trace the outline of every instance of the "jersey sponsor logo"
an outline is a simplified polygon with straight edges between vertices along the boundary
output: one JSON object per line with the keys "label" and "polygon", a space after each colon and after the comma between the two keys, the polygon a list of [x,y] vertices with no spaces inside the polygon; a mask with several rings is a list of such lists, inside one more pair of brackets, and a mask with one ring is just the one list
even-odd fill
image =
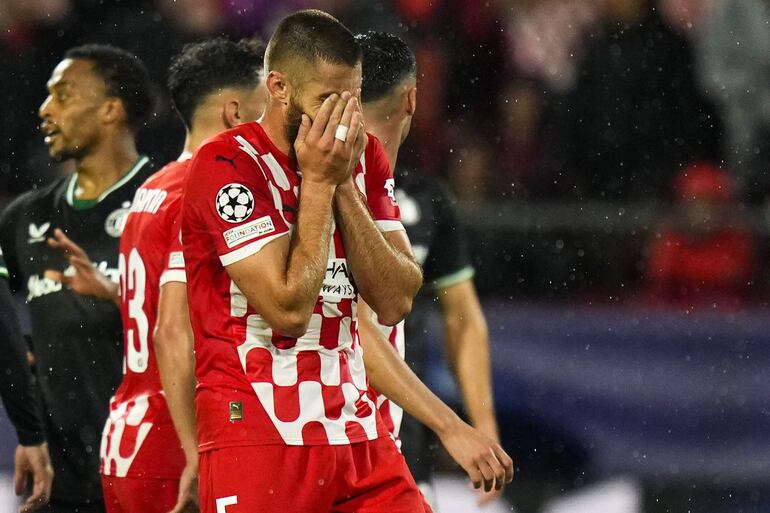
{"label": "jersey sponsor logo", "polygon": [[130,209],[131,205],[129,202],[124,202],[122,208],[117,209],[108,215],[105,221],[105,232],[113,238],[118,238],[122,235]]}
{"label": "jersey sponsor logo", "polygon": [[346,259],[342,258],[331,258],[328,262],[324,279],[321,288],[320,294],[325,299],[331,299],[354,298],[356,295],[356,289],[352,282],[352,277],[350,274]]}
{"label": "jersey sponsor logo", "polygon": [[[42,275],[33,275],[28,279],[27,288],[27,301],[45,296],[62,290],[62,284]],[[117,283],[119,278],[119,270],[115,268],[110,268],[106,261],[102,261],[94,266],[101,272],[109,277],[113,282]],[[69,266],[62,272],[67,276],[72,276],[76,272],[73,266]]]}
{"label": "jersey sponsor logo", "polygon": [[276,231],[272,220],[268,215],[230,230],[223,233],[224,239],[229,249],[245,241],[250,240]]}
{"label": "jersey sponsor logo", "polygon": [[141,212],[155,214],[158,210],[167,196],[167,191],[163,189],[147,189],[141,188],[138,189],[131,207],[130,211],[138,213]]}
{"label": "jersey sponsor logo", "polygon": [[174,269],[185,268],[185,262],[183,252],[179,251],[169,253],[169,258],[168,267]]}
{"label": "jersey sponsor logo", "polygon": [[250,190],[242,184],[232,183],[221,188],[218,192],[216,198],[216,208],[221,218],[230,223],[237,223],[241,222],[249,217],[253,211],[254,207],[254,199]]}
{"label": "jersey sponsor logo", "polygon": [[28,230],[29,236],[28,244],[38,243],[45,241],[46,237],[46,232],[50,229],[51,223],[47,222],[39,226],[34,223],[30,223]]}

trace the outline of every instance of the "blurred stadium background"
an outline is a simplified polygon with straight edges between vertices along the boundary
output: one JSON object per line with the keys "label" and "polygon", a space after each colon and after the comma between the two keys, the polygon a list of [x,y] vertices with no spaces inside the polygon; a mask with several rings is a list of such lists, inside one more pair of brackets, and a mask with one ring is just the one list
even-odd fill
{"label": "blurred stadium background", "polygon": [[[160,85],[170,58],[184,43],[217,34],[269,37],[273,24],[289,11],[314,6],[333,13],[355,32],[385,29],[408,40],[418,58],[419,110],[401,162],[444,179],[452,186],[466,227],[491,334],[496,398],[504,445],[518,462],[518,479],[505,491],[506,507],[520,513],[754,512],[770,510],[770,327],[768,259],[770,229],[770,1],[761,0],[0,0],[0,96],[6,104],[0,119],[0,205],[68,170],[51,162],[37,129],[37,111],[49,73],[67,48],[88,41],[119,45],[141,56]],[[178,156],[184,132],[160,86],[157,114],[140,135],[140,148],[161,164]],[[435,349],[429,384],[447,400],[458,403],[458,394],[442,361],[438,317],[427,334]],[[471,511],[460,500],[465,484],[451,477],[451,466],[439,492],[440,511]],[[4,417],[0,421],[0,472],[12,472],[13,431]],[[0,490],[0,509],[9,507],[8,484]]]}

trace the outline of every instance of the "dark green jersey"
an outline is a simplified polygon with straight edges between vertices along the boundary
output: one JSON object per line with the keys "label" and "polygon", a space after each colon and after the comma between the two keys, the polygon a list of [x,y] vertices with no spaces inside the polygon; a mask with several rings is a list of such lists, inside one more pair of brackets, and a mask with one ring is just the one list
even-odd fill
{"label": "dark green jersey", "polygon": [[46,432],[56,477],[52,496],[58,500],[80,502],[98,499],[101,495],[99,472],[99,454],[102,429],[109,410],[109,401],[122,376],[122,330],[119,310],[111,303],[80,296],[44,276],[45,271],[50,269],[66,273],[71,271],[66,260],[59,252],[48,247],[46,240],[59,227],[75,242],[83,247],[100,270],[117,280],[119,239],[136,189],[155,171],[147,158],[143,156],[124,177],[102,194],[91,208],[74,209],[76,176],[70,176],[20,196],[0,215],[0,240],[12,289],[25,295],[30,309],[31,329]]}

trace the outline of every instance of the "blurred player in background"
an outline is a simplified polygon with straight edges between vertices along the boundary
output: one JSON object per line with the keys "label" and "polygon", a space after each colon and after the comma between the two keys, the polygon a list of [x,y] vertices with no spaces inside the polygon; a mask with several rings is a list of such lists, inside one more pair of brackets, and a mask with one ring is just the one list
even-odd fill
{"label": "blurred player in background", "polygon": [[69,50],[53,72],[48,83],[49,95],[40,107],[41,127],[50,155],[58,161],[73,159],[76,172],[18,197],[0,216],[0,244],[4,250],[12,289],[25,292],[31,313],[32,336],[44,416],[44,427],[55,474],[48,512],[104,512],[99,466],[99,446],[102,428],[109,412],[109,400],[120,381],[122,361],[122,331],[119,311],[114,303],[81,296],[45,275],[47,268],[66,275],[72,272],[71,262],[57,250],[57,242],[46,243],[55,233],[64,233],[81,243],[101,271],[117,282],[119,238],[137,188],[154,172],[148,158],[137,153],[134,134],[154,108],[147,69],[136,57],[120,49],[104,45],[88,45]]}
{"label": "blurred player in background", "polygon": [[14,478],[15,494],[20,495],[29,489],[31,493],[22,505],[21,512],[26,513],[40,509],[50,498],[53,474],[44,433],[37,392],[26,355],[27,350],[16,315],[13,300],[7,279],[9,275],[0,248],[0,352],[3,356],[0,371],[0,395],[9,417],[17,433],[19,443],[15,453],[15,474]]}
{"label": "blurred player in background", "polygon": [[385,323],[396,324],[408,311],[422,280],[398,218],[398,209],[386,186],[392,178],[381,144],[365,135],[358,100],[352,93],[360,86],[360,50],[351,33],[334,18],[319,11],[301,11],[282,20],[269,42],[265,58],[266,84],[271,97],[263,119],[226,132],[206,143],[193,159],[183,201],[183,241],[189,284],[191,316],[196,339],[197,414],[201,461],[201,510],[205,512],[304,512],[308,511],[407,512],[429,510],[366,393],[367,384],[356,327],[356,295],[359,291]]}
{"label": "blurred player in background", "polygon": [[191,155],[204,140],[243,122],[255,120],[264,110],[266,93],[259,83],[264,49],[258,42],[247,40],[235,42],[220,38],[186,46],[170,67],[168,84],[174,104],[187,128],[185,148],[178,161],[170,163],[144,183],[137,192],[120,243],[120,296],[116,286],[96,270],[83,250],[62,234],[57,238],[63,250],[77,258],[75,276],[62,278],[75,292],[120,302],[124,328],[126,366],[124,378],[112,401],[102,443],[102,470],[107,510],[112,513],[180,513],[198,511],[198,459],[194,404],[194,359],[179,222],[182,189]]}
{"label": "blurred player in background", "polygon": [[[453,208],[448,194],[438,182],[415,172],[395,168],[399,147],[407,137],[417,105],[416,64],[414,55],[405,43],[394,35],[370,32],[356,37],[363,49],[363,73],[362,96],[368,130],[381,140],[391,165],[396,172],[395,194],[401,208],[401,216],[418,262],[423,266],[425,285],[416,301],[416,308],[406,323],[407,333],[405,338],[403,322],[394,327],[382,326],[382,330],[403,358],[405,354],[404,339],[408,340],[406,357],[419,376],[424,376],[425,344],[423,318],[434,298],[438,299],[444,317],[446,353],[451,367],[457,375],[465,408],[473,425],[495,441],[499,440],[492,393],[489,346],[487,329],[472,279],[474,274],[458,217]],[[429,482],[435,461],[428,431],[408,415],[404,420],[402,450],[417,482],[421,484]],[[402,410],[380,395],[378,405],[383,417],[398,437]],[[481,504],[492,500],[497,494],[497,489],[482,496]]]}

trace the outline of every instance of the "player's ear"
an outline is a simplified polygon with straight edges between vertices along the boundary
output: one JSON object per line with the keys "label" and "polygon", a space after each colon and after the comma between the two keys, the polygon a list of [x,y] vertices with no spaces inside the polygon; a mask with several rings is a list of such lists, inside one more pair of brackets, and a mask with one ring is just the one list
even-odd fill
{"label": "player's ear", "polygon": [[283,104],[288,105],[291,94],[289,83],[285,74],[277,71],[270,71],[267,76],[265,82],[269,95]]}
{"label": "player's ear", "polygon": [[126,119],[127,115],[122,101],[117,98],[107,98],[98,111],[102,121],[106,124],[112,124]]}
{"label": "player's ear", "polygon": [[405,95],[405,109],[408,115],[414,116],[416,111],[417,105],[417,87],[413,86],[408,88]]}
{"label": "player's ear", "polygon": [[222,113],[223,117],[223,122],[228,129],[238,125],[243,122],[240,102],[237,100],[231,100],[226,102]]}

